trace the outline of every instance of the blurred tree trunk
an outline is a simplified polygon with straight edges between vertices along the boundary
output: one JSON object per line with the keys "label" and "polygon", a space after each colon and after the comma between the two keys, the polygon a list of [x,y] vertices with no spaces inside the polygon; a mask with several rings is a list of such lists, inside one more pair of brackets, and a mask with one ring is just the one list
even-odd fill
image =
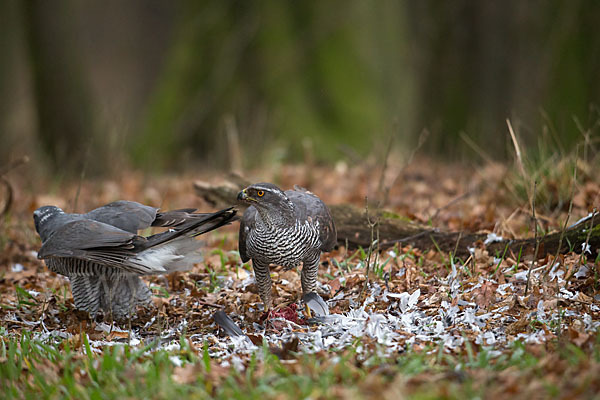
{"label": "blurred tree trunk", "polygon": [[[15,18],[15,5],[13,2],[3,1],[0,4],[0,94],[4,94],[13,93],[14,86],[14,79],[11,79],[14,67],[14,40],[16,24],[14,22]],[[7,115],[10,109],[11,96],[7,95],[0,95],[0,137],[2,140],[2,146],[0,146],[0,165],[7,163],[11,152],[9,141],[12,139],[6,135],[8,120]]]}
{"label": "blurred tree trunk", "polygon": [[502,160],[514,153],[507,134],[506,118],[511,118],[513,125],[523,140],[522,147],[538,145],[543,127],[549,128],[554,135],[548,146],[552,148],[567,146],[581,140],[579,129],[572,119],[580,119],[584,129],[594,125],[599,117],[597,107],[600,97],[600,37],[597,33],[600,16],[600,2],[587,0],[559,1],[483,0],[479,1],[461,0],[450,2],[435,0],[407,2],[410,25],[410,39],[417,43],[414,64],[418,86],[418,126],[428,127],[434,135],[428,146],[438,154],[456,156],[455,151],[466,148],[459,135],[464,132],[476,141],[491,156]]}
{"label": "blurred tree trunk", "polygon": [[[49,158],[54,169],[69,175],[78,174],[84,171],[94,173],[101,169],[103,146],[96,136],[96,129],[88,86],[81,64],[81,60],[76,41],[78,33],[72,24],[74,19],[70,9],[70,1],[25,0],[22,4],[26,37],[30,58],[32,81],[37,117],[38,135],[42,145]],[[94,157],[88,157],[88,152],[93,152]],[[89,166],[87,158],[92,162]]]}
{"label": "blurred tree trunk", "polygon": [[[264,156],[267,150],[277,148],[279,156],[300,160],[309,137],[314,144],[311,149],[317,158],[331,159],[340,145],[350,146],[366,155],[383,132],[383,119],[394,119],[385,115],[381,92],[391,87],[388,81],[382,89],[374,76],[375,65],[367,60],[373,50],[359,40],[364,33],[358,26],[374,35],[380,22],[376,12],[366,13],[358,1],[305,2],[285,1],[242,2],[236,1],[203,2],[184,0],[179,5],[177,24],[169,57],[148,108],[133,150],[136,163],[156,167],[185,164],[185,153],[191,153],[206,164],[223,163],[228,155],[223,133],[225,118],[232,116],[236,123],[244,153]],[[393,49],[393,40],[379,47]],[[264,161],[259,157],[251,157],[249,162]],[[387,21],[397,25],[398,21]]]}
{"label": "blurred tree trunk", "polygon": [[[156,169],[184,165],[193,151],[195,157],[201,158],[223,152],[216,151],[219,135],[216,135],[218,128],[219,114],[225,109],[224,98],[234,79],[232,72],[236,67],[235,63],[241,55],[241,49],[230,49],[232,39],[236,39],[237,30],[242,28],[235,21],[234,14],[243,14],[244,4],[237,4],[241,8],[235,13],[230,12],[232,1],[202,2],[190,0],[183,0],[177,3],[176,21],[171,46],[161,73],[150,99],[138,134],[133,139],[130,147],[135,164]],[[202,130],[203,134],[198,134],[198,130]]]}

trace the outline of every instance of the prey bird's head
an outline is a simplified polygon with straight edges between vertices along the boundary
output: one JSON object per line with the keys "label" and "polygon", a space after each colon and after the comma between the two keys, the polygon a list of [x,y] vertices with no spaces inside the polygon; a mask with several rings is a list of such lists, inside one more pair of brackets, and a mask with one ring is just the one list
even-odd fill
{"label": "prey bird's head", "polygon": [[51,236],[52,230],[48,223],[56,216],[65,213],[61,209],[55,206],[43,206],[33,211],[33,217],[36,230],[40,236],[43,242],[45,240],[50,236]]}
{"label": "prey bird's head", "polygon": [[237,197],[238,201],[243,201],[260,209],[267,210],[289,209],[292,203],[281,189],[275,185],[270,183],[258,183],[247,187],[240,192]]}

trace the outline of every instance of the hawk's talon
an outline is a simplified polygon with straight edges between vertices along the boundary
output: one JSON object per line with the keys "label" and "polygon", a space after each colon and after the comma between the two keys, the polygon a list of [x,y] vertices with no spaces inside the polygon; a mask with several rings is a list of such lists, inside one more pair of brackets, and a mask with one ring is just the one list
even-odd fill
{"label": "hawk's talon", "polygon": [[312,313],[310,308],[306,303],[305,305],[304,312],[304,316],[306,320],[311,319],[312,317]]}

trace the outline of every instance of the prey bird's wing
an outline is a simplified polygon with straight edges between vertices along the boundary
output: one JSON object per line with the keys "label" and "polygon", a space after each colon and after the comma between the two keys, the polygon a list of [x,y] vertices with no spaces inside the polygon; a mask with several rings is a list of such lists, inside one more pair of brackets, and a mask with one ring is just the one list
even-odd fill
{"label": "prey bird's wing", "polygon": [[246,336],[243,332],[228,315],[224,312],[219,310],[214,313],[213,316],[214,321],[230,336],[234,337],[241,336]]}
{"label": "prey bird's wing", "polygon": [[310,292],[305,294],[302,298],[303,302],[319,317],[326,316],[330,314],[328,305],[318,294],[313,292]]}

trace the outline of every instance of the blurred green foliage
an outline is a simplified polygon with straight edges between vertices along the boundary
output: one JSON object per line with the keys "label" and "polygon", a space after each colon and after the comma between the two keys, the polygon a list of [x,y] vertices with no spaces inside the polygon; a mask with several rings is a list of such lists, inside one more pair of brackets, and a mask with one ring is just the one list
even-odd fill
{"label": "blurred green foliage", "polygon": [[138,161],[145,162],[158,159],[164,148],[158,148],[155,143],[164,143],[171,154],[176,155],[177,149],[186,148],[198,155],[215,154],[210,149],[219,148],[218,156],[227,155],[223,123],[224,115],[235,116],[237,130],[247,154],[262,156],[261,151],[267,142],[279,145],[291,156],[301,154],[303,139],[308,137],[317,141],[315,148],[319,157],[331,156],[336,144],[345,142],[358,148],[370,148],[371,133],[383,131],[384,110],[371,72],[354,45],[359,38],[356,29],[365,19],[352,4],[341,8],[337,2],[216,2],[208,3],[188,1],[181,3],[174,35],[174,46],[169,50],[166,65],[147,109],[145,123],[134,141],[146,140],[132,151]]}
{"label": "blurred green foliage", "polygon": [[513,155],[505,120],[510,118],[524,146],[536,145],[544,128],[553,132],[561,147],[568,148],[582,139],[582,133],[599,121],[600,77],[600,35],[596,35],[600,12],[600,2],[590,0],[554,1],[368,1],[354,0],[306,1],[197,1],[189,0],[78,1],[8,0],[0,5],[0,163],[20,153],[37,153],[42,163],[68,174],[108,172],[127,165],[170,170],[196,166],[223,167],[256,165],[277,159],[300,160],[308,156],[324,161],[367,155],[390,142],[411,150],[424,130],[429,131],[426,148],[431,154],[454,159],[475,154],[459,136],[466,135],[492,157],[502,159]]}

